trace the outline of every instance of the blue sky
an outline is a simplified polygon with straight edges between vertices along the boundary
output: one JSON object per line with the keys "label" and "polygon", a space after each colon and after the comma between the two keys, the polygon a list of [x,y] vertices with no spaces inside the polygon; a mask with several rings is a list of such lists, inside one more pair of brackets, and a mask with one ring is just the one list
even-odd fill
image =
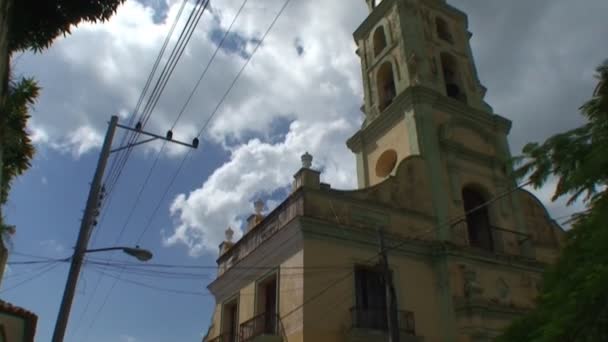
{"label": "blue sky", "polygon": [[[155,263],[214,266],[218,245],[227,226],[236,227],[251,212],[253,200],[261,196],[271,209],[283,195],[304,151],[314,154],[316,167],[324,169],[323,180],[338,188],[355,187],[355,161],[343,142],[359,127],[362,117],[358,109],[362,101],[360,68],[351,34],[366,15],[364,1],[292,1],[205,132],[200,148],[192,155],[161,205],[140,245],[153,251]],[[35,76],[43,88],[30,125],[38,150],[31,170],[16,180],[7,205],[3,208],[7,221],[17,226],[9,261],[32,260],[17,253],[59,258],[68,256],[74,243],[105,128],[111,114],[120,113],[124,118],[133,108],[181,0],[128,0],[108,24],[82,25],[42,54],[19,54],[12,59],[16,75]],[[498,113],[514,121],[510,143],[514,154],[525,144],[578,125],[577,107],[589,96],[594,86],[593,70],[608,54],[608,48],[591,39],[608,35],[603,15],[608,9],[605,0],[590,0],[583,5],[564,0],[515,1],[474,2],[457,0],[448,2],[468,12],[473,50],[482,83],[489,89],[486,99]],[[204,287],[215,274],[211,269],[198,279],[150,279],[127,273],[124,279],[149,283],[161,288],[204,293],[200,295],[179,295],[118,281],[103,309],[99,310],[115,280],[100,276],[95,268],[87,265],[79,284],[66,341],[76,342],[127,341],[198,341],[207,328],[214,303]],[[159,144],[138,147],[122,175],[91,247],[135,244],[184,153],[183,149],[171,148],[160,159],[138,205],[133,203],[159,148]],[[282,0],[270,0],[262,4],[254,2],[246,6],[231,35],[175,129],[176,138],[190,140],[200,128],[282,4]],[[242,1],[238,0],[213,3],[213,13],[205,14],[146,129],[161,133],[170,126]],[[40,266],[11,266],[3,281],[0,297],[39,314],[37,341],[49,341],[68,269],[62,263],[41,276],[12,289],[14,285],[40,273]],[[555,218],[572,212],[561,203],[549,203],[551,186],[536,191]],[[121,241],[115,241],[133,207],[134,212]],[[94,256],[122,261],[130,259],[118,253]]]}

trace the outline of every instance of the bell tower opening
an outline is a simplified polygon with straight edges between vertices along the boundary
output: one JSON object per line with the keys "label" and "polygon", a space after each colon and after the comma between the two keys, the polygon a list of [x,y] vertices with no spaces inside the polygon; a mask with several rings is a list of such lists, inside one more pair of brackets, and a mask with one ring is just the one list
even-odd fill
{"label": "bell tower opening", "polygon": [[[361,128],[346,143],[357,158],[357,180],[360,188],[372,186],[384,181],[391,175],[396,175],[395,171],[403,160],[415,155],[431,159],[444,157],[450,154],[450,162],[459,163],[459,156],[451,156],[457,151],[447,146],[457,140],[466,140],[467,144],[477,138],[467,137],[461,138],[456,121],[465,121],[473,117],[464,118],[452,108],[466,111],[468,107],[477,110],[473,113],[487,113],[493,116],[493,109],[483,101],[486,90],[479,81],[469,43],[470,35],[466,14],[447,4],[446,0],[427,1],[423,0],[364,0],[371,12],[353,34],[357,47],[356,51],[361,63],[363,104],[361,108],[364,118]],[[492,137],[495,131],[486,125],[489,117],[484,117],[478,124],[483,127],[484,136]],[[492,154],[499,150],[497,146],[484,147]],[[434,168],[443,167],[444,161],[440,160],[433,164]],[[435,170],[434,180],[441,176],[441,170]],[[453,196],[458,197],[462,188],[458,186]],[[494,146],[494,138],[487,143]],[[483,147],[471,146],[476,151]]]}
{"label": "bell tower opening", "polygon": [[463,188],[462,192],[462,196],[466,217],[467,229],[469,244],[473,247],[480,248],[489,251],[494,251],[491,231],[491,227],[488,210],[487,206],[483,206],[486,202],[485,197],[476,189],[468,186]]}
{"label": "bell tower opening", "polygon": [[436,18],[436,26],[437,36],[441,39],[449,43],[453,43],[453,39],[451,33],[448,23],[442,18],[438,16]]}
{"label": "bell tower opening", "polygon": [[379,110],[382,111],[391,104],[393,100],[396,95],[396,88],[395,84],[393,68],[392,63],[387,61],[383,63],[380,67],[378,71],[377,78],[378,100],[379,106]]}
{"label": "bell tower opening", "polygon": [[440,54],[440,56],[445,85],[446,95],[467,104],[467,98],[461,80],[461,76],[459,70],[457,61],[454,56],[446,52]]}
{"label": "bell tower opening", "polygon": [[383,26],[379,26],[374,33],[373,37],[374,55],[376,57],[385,49],[387,45],[387,41],[384,28]]}

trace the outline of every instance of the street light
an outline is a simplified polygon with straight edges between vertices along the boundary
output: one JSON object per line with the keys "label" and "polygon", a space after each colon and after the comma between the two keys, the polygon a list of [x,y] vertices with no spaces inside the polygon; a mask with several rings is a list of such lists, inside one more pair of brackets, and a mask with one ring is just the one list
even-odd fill
{"label": "street light", "polygon": [[85,251],[85,253],[91,253],[109,251],[117,250],[121,250],[125,253],[136,258],[140,261],[145,262],[150,260],[153,256],[152,252],[148,251],[149,250],[139,248],[139,245],[134,248],[130,247],[112,247],[106,248],[90,249]]}
{"label": "street light", "polygon": [[[62,301],[55,328],[52,341],[55,342],[62,342],[67,326],[68,320],[75,292],[78,276],[78,272],[74,272],[68,278],[63,296]],[[103,252],[108,251],[121,250],[125,253],[136,258],[140,261],[144,262],[150,260],[154,255],[148,250],[136,246],[134,247],[110,247],[84,250],[79,253],[76,249],[72,259],[72,264],[76,263],[80,266],[84,258],[84,254],[89,253]]]}

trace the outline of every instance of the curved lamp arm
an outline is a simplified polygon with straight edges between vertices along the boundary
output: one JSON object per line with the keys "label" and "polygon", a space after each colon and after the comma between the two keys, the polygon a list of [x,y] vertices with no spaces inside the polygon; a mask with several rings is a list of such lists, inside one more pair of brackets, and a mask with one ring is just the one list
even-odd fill
{"label": "curved lamp arm", "polygon": [[134,248],[130,247],[112,247],[104,248],[90,249],[85,251],[85,253],[91,253],[109,251],[117,250],[121,250],[125,253],[134,257],[141,261],[146,261],[150,260],[153,256],[152,252],[148,251],[149,250],[139,248],[139,245]]}

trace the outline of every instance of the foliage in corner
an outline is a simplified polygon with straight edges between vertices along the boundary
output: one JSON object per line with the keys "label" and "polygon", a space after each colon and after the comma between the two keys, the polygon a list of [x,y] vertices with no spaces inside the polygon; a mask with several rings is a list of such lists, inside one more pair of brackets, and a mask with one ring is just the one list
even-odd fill
{"label": "foliage in corner", "polygon": [[12,180],[29,168],[35,151],[32,142],[27,133],[27,121],[30,116],[28,113],[28,107],[34,104],[40,90],[36,82],[30,78],[24,78],[17,82],[12,82],[9,84],[8,95],[6,99],[4,111],[6,115],[5,121],[6,125],[3,130],[4,138],[2,142],[3,146],[3,158],[2,181],[0,192],[0,205],[6,202]]}
{"label": "foliage in corner", "polygon": [[70,33],[72,25],[77,25],[83,21],[95,22],[108,20],[125,0],[15,0],[13,4],[9,40],[9,48],[11,52],[30,49],[40,51],[50,46],[55,38],[62,34],[66,35]]}
{"label": "foliage in corner", "polygon": [[[15,51],[31,50],[38,52],[50,46],[56,37],[71,33],[71,29],[83,21],[96,22],[108,20],[125,0],[12,0],[8,24],[8,55],[0,56],[8,66],[10,62],[10,55]],[[7,71],[7,78],[0,81],[5,83],[3,89],[8,89],[5,99],[1,99],[2,107],[0,111],[0,145],[2,160],[0,191],[0,208],[6,203],[11,184],[14,178],[29,168],[34,154],[34,147],[26,129],[29,116],[28,112],[29,106],[33,105],[40,89],[34,80],[30,78],[25,78],[16,83],[9,80]],[[0,234],[3,238],[8,234],[14,233],[14,226],[6,225],[0,211]]]}
{"label": "foliage in corner", "polygon": [[[0,207],[6,203],[12,182],[16,176],[20,175],[30,167],[35,150],[31,140],[28,135],[27,130],[27,121],[30,116],[28,113],[29,106],[33,105],[39,93],[39,88],[36,82],[30,78],[24,78],[17,82],[9,82],[8,93],[2,111],[4,115],[4,120],[2,130],[2,162],[0,190]],[[0,213],[0,234],[4,240],[9,235],[14,234],[14,226],[6,225]]]}
{"label": "foliage in corner", "polygon": [[605,287],[608,282],[608,188],[608,60],[597,69],[598,85],[592,98],[579,109],[588,121],[583,126],[552,137],[542,144],[529,144],[524,148],[523,165],[516,173],[520,176],[528,175],[535,187],[541,187],[551,175],[559,179],[552,199],[569,196],[569,204],[583,195],[587,210],[573,217],[571,230],[567,234],[566,243],[556,264],[546,271],[543,280],[543,286],[536,309],[526,316],[515,321],[497,341],[504,342],[526,341],[543,342],[564,341],[569,342],[608,341],[608,292]]}

